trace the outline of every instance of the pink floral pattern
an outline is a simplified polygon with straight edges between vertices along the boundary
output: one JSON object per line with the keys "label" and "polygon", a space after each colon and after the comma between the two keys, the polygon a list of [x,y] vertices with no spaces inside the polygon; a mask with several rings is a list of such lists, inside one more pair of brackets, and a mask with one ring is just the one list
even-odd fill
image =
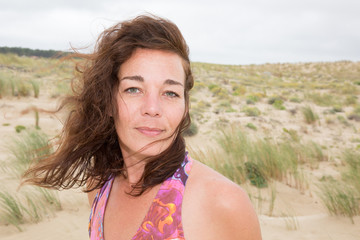
{"label": "pink floral pattern", "polygon": [[[151,206],[143,221],[132,240],[148,239],[159,240],[180,240],[184,239],[184,235],[181,218],[182,201],[186,183],[193,161],[190,157],[186,155],[184,161],[179,169],[169,178],[163,182],[156,196],[153,201]],[[113,179],[112,177],[101,189],[94,199],[91,211],[89,225],[89,235],[91,240],[104,240],[103,227],[103,221],[106,205],[112,185]]]}

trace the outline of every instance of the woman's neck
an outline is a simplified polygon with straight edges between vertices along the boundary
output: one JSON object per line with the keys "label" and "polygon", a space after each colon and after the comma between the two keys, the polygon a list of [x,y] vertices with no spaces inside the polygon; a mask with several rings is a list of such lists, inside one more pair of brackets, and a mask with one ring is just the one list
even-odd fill
{"label": "woman's neck", "polygon": [[130,156],[124,156],[124,164],[126,173],[125,174],[126,178],[124,179],[126,184],[130,187],[138,183],[140,180],[144,172],[146,162],[145,161],[143,155],[142,157],[134,155]]}

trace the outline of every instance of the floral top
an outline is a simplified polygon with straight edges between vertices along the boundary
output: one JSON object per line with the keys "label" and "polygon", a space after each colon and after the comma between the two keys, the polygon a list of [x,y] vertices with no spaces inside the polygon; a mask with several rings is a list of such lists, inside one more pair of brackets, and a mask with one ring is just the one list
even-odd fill
{"label": "floral top", "polygon": [[[136,233],[131,240],[147,239],[160,240],[168,240],[172,239],[181,240],[185,239],[182,225],[181,214],[183,196],[186,184],[193,162],[191,158],[186,155],[181,167],[177,169],[175,173],[169,178],[163,182],[144,219]],[[89,235],[91,240],[104,240],[104,231],[103,226],[105,209],[114,178],[110,178],[104,185],[97,194],[92,205],[89,223]]]}

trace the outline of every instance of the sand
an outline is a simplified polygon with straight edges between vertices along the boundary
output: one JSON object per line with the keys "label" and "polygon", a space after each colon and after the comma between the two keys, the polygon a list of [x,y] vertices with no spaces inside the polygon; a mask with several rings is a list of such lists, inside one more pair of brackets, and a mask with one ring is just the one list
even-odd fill
{"label": "sand", "polygon": [[[347,217],[330,216],[318,198],[314,189],[308,189],[302,192],[283,183],[276,182],[271,185],[276,188],[276,199],[274,209],[270,217],[268,203],[264,201],[263,205],[253,204],[258,214],[264,240],[293,239],[291,240],[310,239],[324,240],[329,239],[347,239],[351,240],[360,239],[360,217],[354,217],[354,225]],[[21,239],[51,239],[55,240],[60,239],[75,240],[88,239],[87,227],[90,208],[85,194],[79,189],[67,190],[59,192],[63,208],[52,216],[48,216],[38,223],[27,223],[20,226],[24,230],[20,232],[13,226],[0,225],[0,239],[4,240]],[[260,118],[254,118],[241,116],[237,113],[229,113],[228,118],[241,119],[243,126],[248,122],[254,122],[263,129],[271,130],[274,136],[279,135],[283,128],[294,129],[305,132],[304,137],[323,145],[331,145],[338,144],[339,148],[352,147],[350,139],[356,137],[352,131],[347,128],[339,130],[338,126],[328,126],[324,123],[314,126],[307,126],[299,116],[291,116],[287,111],[272,111],[266,103],[260,103],[257,107],[268,114]],[[0,99],[0,146],[6,144],[10,138],[16,134],[14,129],[15,125],[33,126],[35,121],[32,111],[21,116],[20,112],[29,107],[34,106],[40,108],[53,109],[59,100],[45,97],[38,99],[30,98],[8,98]],[[41,129],[50,135],[54,135],[60,131],[62,125],[60,118],[46,113],[40,112],[40,123]],[[309,180],[319,178],[325,173],[336,177],[339,173],[336,163],[336,156],[332,162],[322,162],[318,168],[308,170]],[[202,147],[211,132],[212,125],[210,120],[207,124],[203,124],[198,135],[188,139],[188,145]],[[16,188],[17,184],[11,177],[5,174],[0,177],[2,186]],[[6,163],[9,159],[9,154],[3,148],[0,152],[0,161]],[[265,200],[270,198],[269,189],[263,189],[261,193]],[[290,106],[285,106],[289,109],[298,107],[295,103]],[[335,156],[339,153],[335,150],[329,150]],[[211,119],[215,121],[220,116],[214,115]],[[247,191],[257,191],[253,189],[245,187]],[[316,111],[321,112],[321,108],[317,106]],[[5,123],[11,124],[8,127]],[[354,126],[360,129],[358,125]]]}

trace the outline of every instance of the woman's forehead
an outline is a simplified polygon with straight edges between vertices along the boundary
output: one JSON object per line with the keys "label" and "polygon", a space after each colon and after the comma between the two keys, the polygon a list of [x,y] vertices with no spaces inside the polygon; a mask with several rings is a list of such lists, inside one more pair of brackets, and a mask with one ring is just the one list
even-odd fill
{"label": "woman's forehead", "polygon": [[[148,49],[137,49],[127,61],[126,61],[120,66],[118,74],[118,78],[120,82],[125,79],[134,80],[145,82],[148,81],[159,80],[163,82],[167,80],[172,80],[181,84],[184,85],[185,81],[185,72],[182,58],[175,53],[168,51]],[[171,81],[167,81],[167,83],[171,83]]]}

